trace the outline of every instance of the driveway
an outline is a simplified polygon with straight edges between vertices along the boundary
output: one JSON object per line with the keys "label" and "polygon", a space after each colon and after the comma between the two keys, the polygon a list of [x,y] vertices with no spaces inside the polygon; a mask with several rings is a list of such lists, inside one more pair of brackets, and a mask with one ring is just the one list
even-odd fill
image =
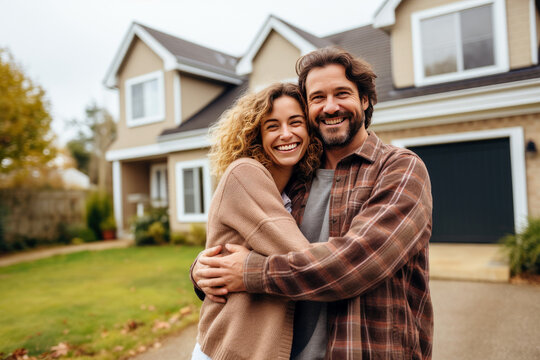
{"label": "driveway", "polygon": [[[513,285],[505,283],[495,283],[433,280],[431,286],[435,317],[435,327],[433,360],[523,360],[540,359],[540,286],[524,285]],[[159,349],[153,349],[134,358],[136,360],[189,360],[195,341],[196,327],[192,326],[183,331],[180,335],[167,339]]]}

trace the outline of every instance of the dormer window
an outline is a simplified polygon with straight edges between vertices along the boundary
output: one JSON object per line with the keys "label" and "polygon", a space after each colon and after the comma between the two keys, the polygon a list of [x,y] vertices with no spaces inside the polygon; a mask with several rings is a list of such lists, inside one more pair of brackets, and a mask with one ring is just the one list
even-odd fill
{"label": "dormer window", "polygon": [[138,126],[165,120],[165,111],[163,72],[159,71],[147,74],[126,80],[125,84],[126,88],[126,117],[128,127]]}
{"label": "dormer window", "polygon": [[418,86],[451,81],[508,71],[508,57],[504,0],[475,0],[456,3],[412,14],[412,22],[415,74],[415,82]]}

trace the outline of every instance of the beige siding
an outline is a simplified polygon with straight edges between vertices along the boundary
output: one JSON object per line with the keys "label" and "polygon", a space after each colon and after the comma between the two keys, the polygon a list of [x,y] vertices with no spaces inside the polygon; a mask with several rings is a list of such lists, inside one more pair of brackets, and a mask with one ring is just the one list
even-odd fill
{"label": "beige siding", "polygon": [[[415,128],[392,131],[377,131],[377,135],[386,143],[390,143],[392,140],[405,138],[429,136],[442,135],[454,133],[488,130],[500,128],[519,127],[523,127],[525,140],[534,139],[538,144],[540,137],[540,113],[535,114],[515,116],[477,121],[463,122],[451,124]],[[528,206],[529,216],[540,216],[540,155],[526,156],[526,172]]]}
{"label": "beige siding", "polygon": [[183,73],[180,75],[181,93],[181,98],[182,120],[183,121],[193,115],[223,92],[224,88],[221,84],[198,78]]}
{"label": "beige siding", "polygon": [[[391,31],[392,60],[393,80],[396,87],[400,88],[405,87],[414,86],[413,42],[412,37],[411,15],[416,12],[456,2],[461,2],[461,0],[454,1],[444,0],[411,0],[407,1],[402,1],[396,10],[396,21]],[[506,0],[508,31],[508,39],[510,58],[510,67],[513,69],[531,65],[529,18],[529,4],[528,0]]]}
{"label": "beige siding", "polygon": [[250,78],[249,89],[257,89],[266,86],[273,82],[296,78],[295,64],[300,55],[300,51],[283,37],[275,31],[271,32],[259,50],[253,61],[253,69]]}
{"label": "beige siding", "polygon": [[535,50],[536,51],[538,51],[538,47],[540,46],[540,15],[537,9],[535,12],[535,18],[536,34],[537,46]]}
{"label": "beige siding", "polygon": [[[118,138],[115,143],[111,146],[110,150],[122,149],[131,147],[148,145],[156,142],[156,138],[164,129],[174,127],[174,111],[170,112],[172,104],[168,100],[165,105],[166,113],[166,117],[165,121],[134,127],[127,127],[126,118],[126,96],[125,81],[131,78],[160,70],[163,70],[163,62],[146,44],[138,39],[135,39],[125,58],[124,63],[119,71],[118,77],[120,101],[120,118],[118,124]],[[172,92],[172,76],[168,73],[164,73],[164,79],[165,93]]]}
{"label": "beige siding", "polygon": [[391,43],[392,69],[394,85],[398,88],[414,86],[414,74],[413,51],[411,17],[412,13],[444,5],[456,1],[440,0],[404,0],[398,7],[395,14],[396,20],[394,27],[391,30]]}
{"label": "beige siding", "polygon": [[531,37],[529,9],[529,0],[506,0],[506,7],[508,23],[508,43],[510,58],[510,68],[513,69],[525,67],[532,65],[531,50]]}
{"label": "beige siding", "polygon": [[190,224],[180,223],[177,216],[177,190],[176,167],[176,163],[181,162],[201,159],[205,159],[207,157],[208,149],[187,151],[170,154],[168,160],[168,170],[169,184],[168,182],[169,190],[169,211],[171,231],[185,231],[189,230]]}

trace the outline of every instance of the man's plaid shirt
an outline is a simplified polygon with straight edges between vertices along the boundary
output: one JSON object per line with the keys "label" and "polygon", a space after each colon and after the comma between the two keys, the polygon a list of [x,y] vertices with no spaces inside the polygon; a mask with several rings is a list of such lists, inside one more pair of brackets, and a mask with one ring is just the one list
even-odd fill
{"label": "man's plaid shirt", "polygon": [[[432,223],[432,201],[429,177],[423,161],[410,151],[385,144],[371,131],[365,142],[356,152],[341,160],[335,171],[330,203],[330,239],[305,251],[266,257],[251,251],[244,268],[244,282],[249,292],[281,295],[294,300],[315,300],[328,302],[329,340],[326,359],[430,359],[432,351],[433,313],[428,281],[428,246]],[[300,224],[309,193],[309,186],[300,185],[291,190],[294,217]]]}

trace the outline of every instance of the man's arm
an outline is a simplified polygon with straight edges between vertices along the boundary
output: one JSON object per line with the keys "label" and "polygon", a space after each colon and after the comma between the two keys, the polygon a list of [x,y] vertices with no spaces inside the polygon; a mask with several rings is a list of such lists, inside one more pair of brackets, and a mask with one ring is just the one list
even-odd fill
{"label": "man's arm", "polygon": [[[432,204],[430,183],[426,168],[419,158],[413,155],[401,155],[391,160],[380,175],[371,195],[354,218],[349,231],[342,237],[331,238],[328,243],[318,244],[309,249],[284,255],[274,255],[267,257],[251,252],[247,258],[241,253],[235,253],[226,261],[230,264],[243,261],[243,282],[248,292],[280,295],[295,300],[333,301],[356,296],[372,288],[386,278],[391,276],[427,245],[431,234],[431,220]],[[219,266],[221,272],[234,272],[222,259],[212,259],[207,265]],[[205,285],[220,283],[218,279],[200,281]],[[229,292],[236,290],[224,284]],[[210,272],[218,269],[206,269]]]}

